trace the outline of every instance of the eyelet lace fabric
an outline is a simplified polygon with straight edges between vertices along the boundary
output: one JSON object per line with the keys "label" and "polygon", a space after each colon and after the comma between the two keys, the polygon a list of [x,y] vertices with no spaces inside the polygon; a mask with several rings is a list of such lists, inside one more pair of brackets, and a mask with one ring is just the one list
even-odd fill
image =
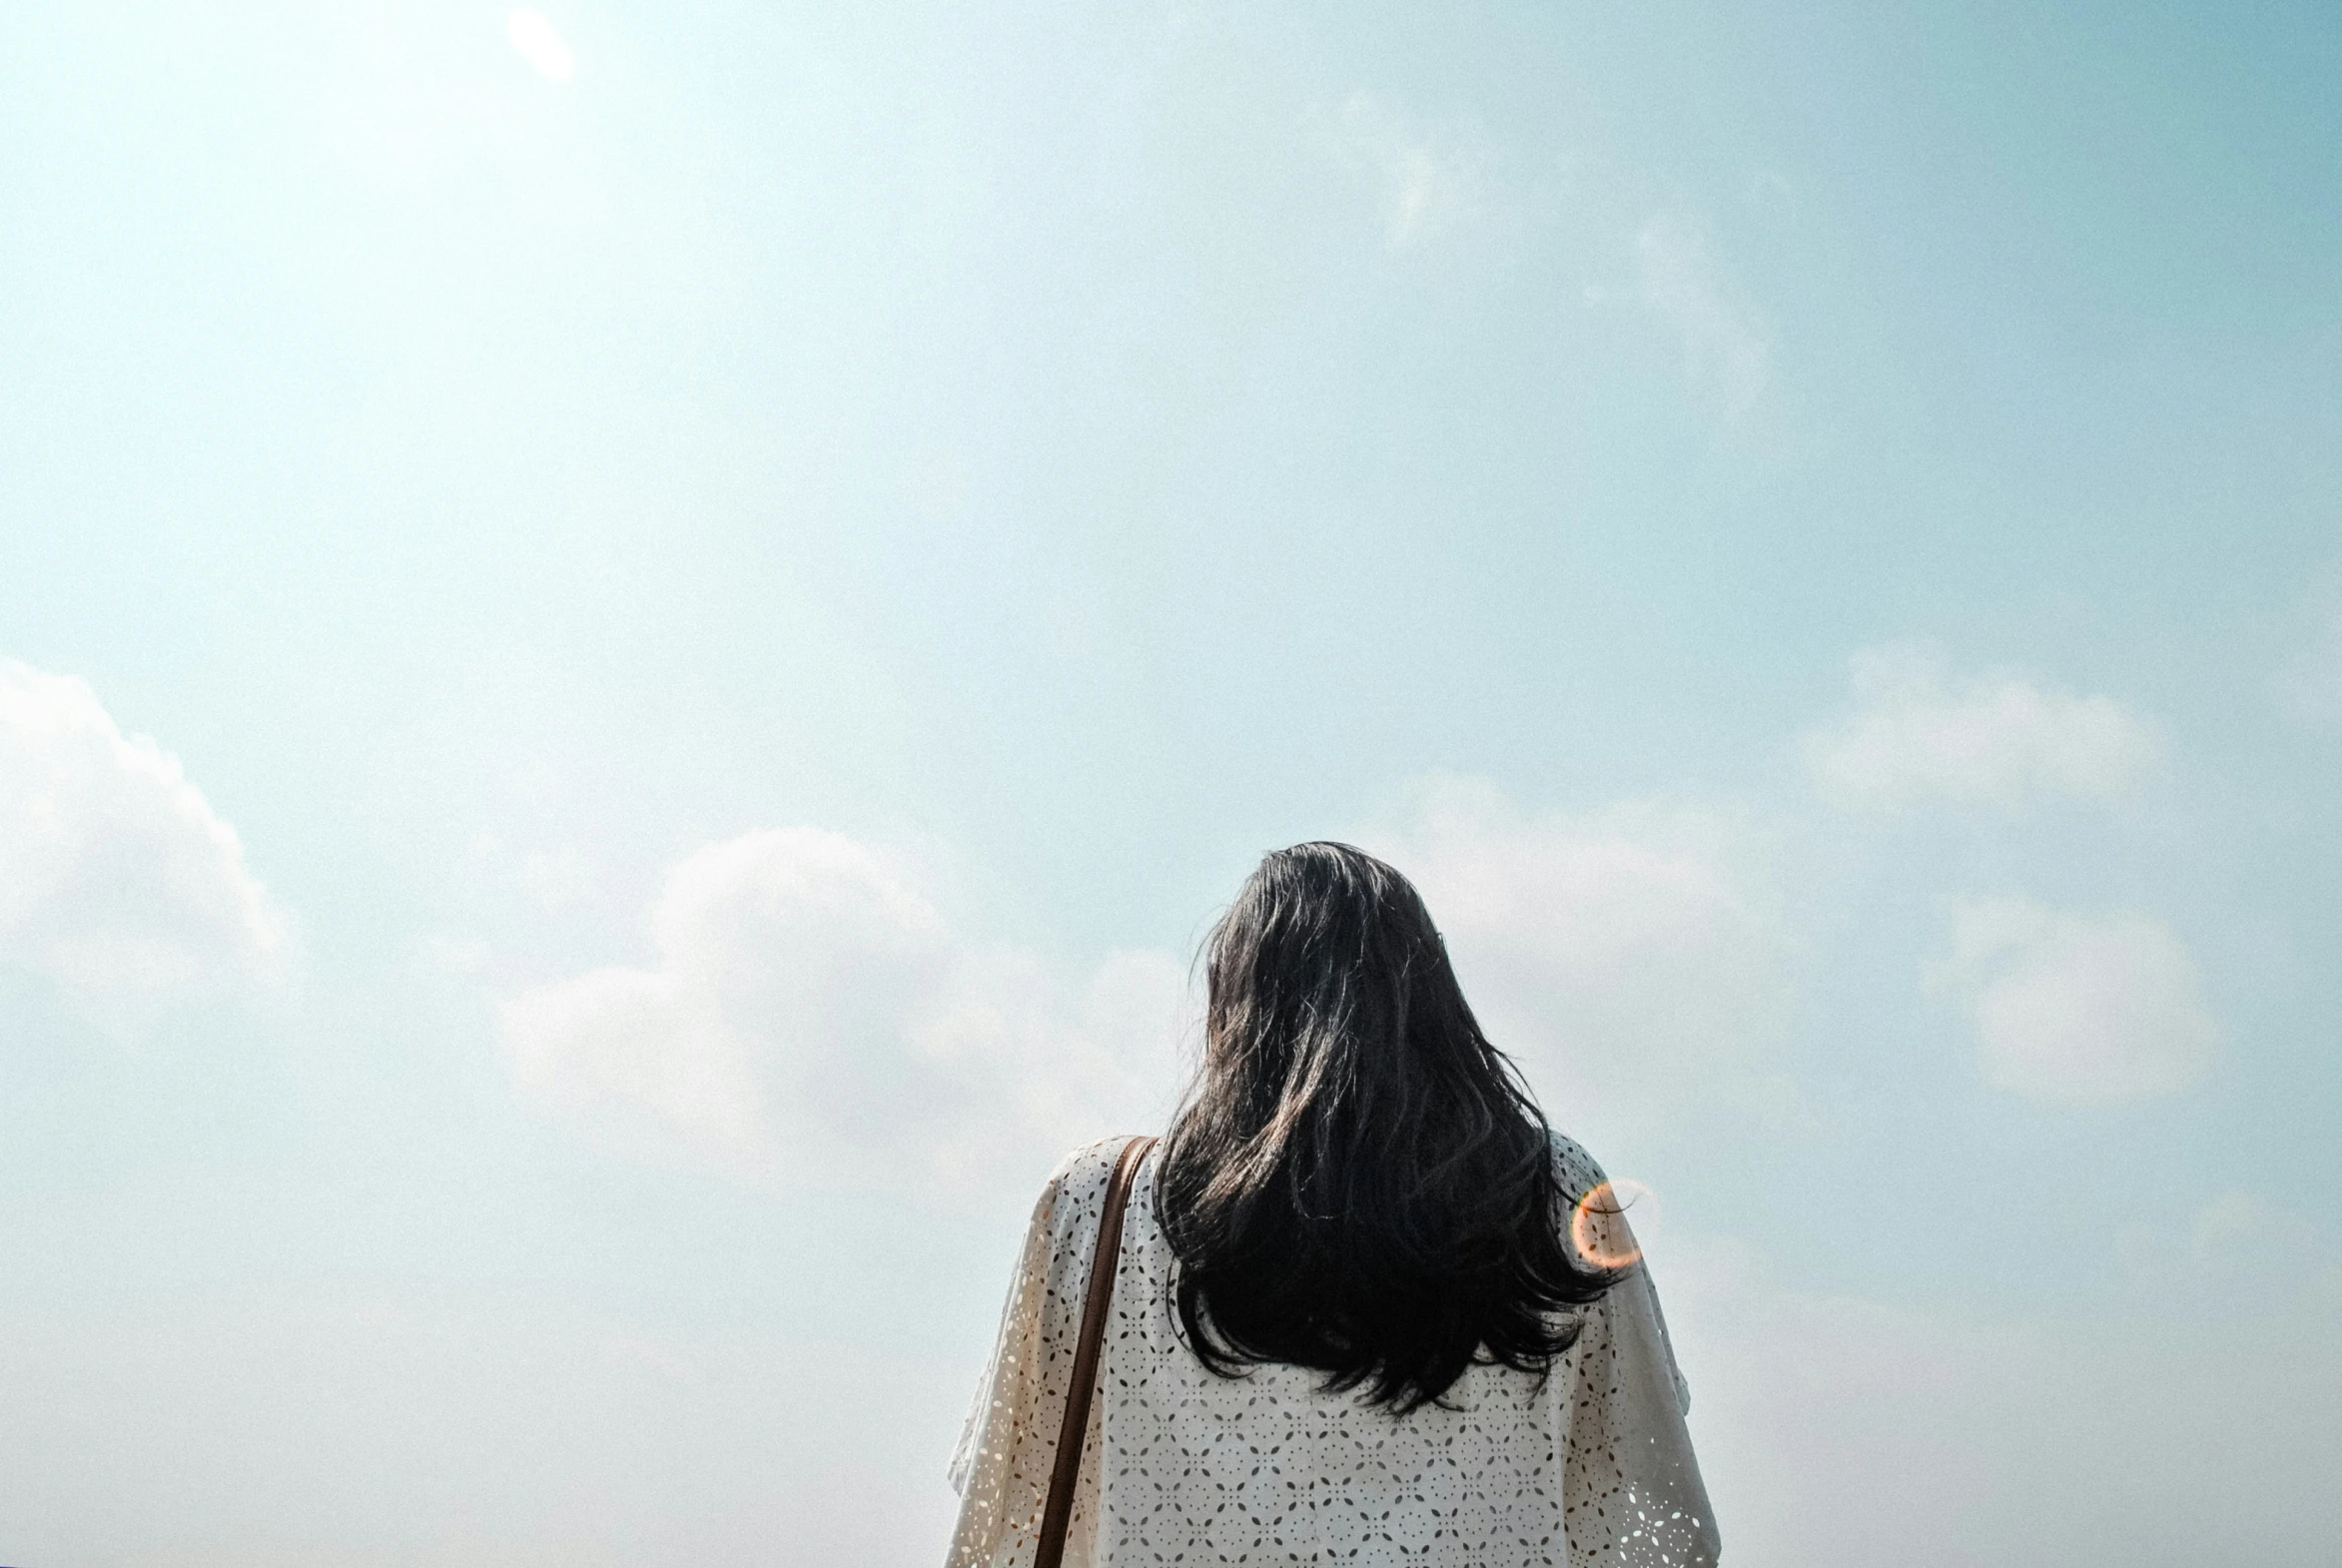
{"label": "eyelet lace fabric", "polygon": [[[1169,1296],[1173,1257],[1155,1217],[1151,1153],[1131,1198],[1065,1561],[1071,1568],[1243,1564],[1437,1565],[1452,1568],[1709,1568],[1721,1550],[1684,1421],[1690,1403],[1646,1268],[1638,1264],[1598,1301],[1580,1309],[1581,1335],[1546,1379],[1497,1365],[1471,1367],[1439,1404],[1399,1416],[1319,1387],[1321,1373],[1266,1363],[1233,1380],[1211,1375],[1181,1342]],[[1125,1138],[1081,1149],[1058,1169],[1037,1204],[1006,1303],[1000,1334],[950,1467],[963,1501],[948,1568],[1026,1568],[1034,1559],[1106,1185]],[[1556,1160],[1572,1199],[1604,1181],[1602,1172],[1577,1144],[1556,1137]]]}

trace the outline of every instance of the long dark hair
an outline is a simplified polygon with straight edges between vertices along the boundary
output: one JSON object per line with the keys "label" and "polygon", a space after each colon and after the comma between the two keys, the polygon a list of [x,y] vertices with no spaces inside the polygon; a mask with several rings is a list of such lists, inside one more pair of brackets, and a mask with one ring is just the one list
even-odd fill
{"label": "long dark hair", "polygon": [[1366,1387],[1369,1400],[1403,1413],[1440,1398],[1476,1359],[1543,1373],[1576,1337],[1571,1305],[1595,1299],[1616,1275],[1577,1255],[1546,1121],[1506,1057],[1482,1034],[1420,895],[1394,868],[1348,845],[1313,841],[1267,855],[1208,937],[1206,1042],[1196,1084],[1165,1139],[1157,1185],[1158,1216],[1177,1260],[1174,1307],[1189,1344],[1212,1372],[1236,1377],[1247,1364],[1269,1360],[1324,1370],[1330,1391]]}

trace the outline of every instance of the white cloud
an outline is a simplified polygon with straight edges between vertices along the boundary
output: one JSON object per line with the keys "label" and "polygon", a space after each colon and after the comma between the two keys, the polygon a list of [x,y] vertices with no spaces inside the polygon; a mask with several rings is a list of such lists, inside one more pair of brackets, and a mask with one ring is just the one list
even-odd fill
{"label": "white cloud", "polygon": [[181,763],[146,736],[125,737],[86,682],[0,661],[0,961],[54,981],[89,1016],[116,1029],[135,1029],[178,1000],[272,985],[282,980],[289,947],[287,922],[247,867],[238,837],[187,778]]}
{"label": "white cloud", "polygon": [[1416,881],[1448,941],[1469,999],[1498,1043],[1524,1063],[1558,1117],[1594,1108],[1630,1118],[1692,1088],[1723,1088],[1743,1094],[1759,1085],[1767,1053],[1785,1031],[1792,993],[1786,932],[1761,895],[1752,835],[1727,816],[1690,807],[1626,805],[1582,817],[1524,814],[1488,783],[1444,779],[1425,787],[1401,830],[1367,842]]}
{"label": "white cloud", "polygon": [[1322,122],[1321,133],[1338,158],[1366,176],[1376,190],[1385,243],[1393,250],[1404,249],[1436,235],[1477,209],[1481,200],[1481,171],[1484,161],[1472,137],[1450,130],[1433,130],[1383,106],[1369,94],[1354,93]]}
{"label": "white cloud", "polygon": [[1643,304],[1669,322],[1682,339],[1687,377],[1695,389],[1716,399],[1728,418],[1739,418],[1754,406],[1770,381],[1771,334],[1717,259],[1704,229],[1679,215],[1661,215],[1646,222],[1635,237],[1638,293]]}
{"label": "white cloud", "polygon": [[2050,910],[2025,897],[2007,896],[1959,901],[1954,905],[1950,954],[1926,967],[1926,985],[1957,996],[1972,1022],[1980,1072],[1993,1088],[2061,1105],[2108,1103],[2174,1094],[2201,1080],[2217,1053],[2222,1031],[2203,999],[2198,969],[2177,936],[2161,920],[2134,910],[2092,915]]}
{"label": "white cloud", "polygon": [[1935,800],[2014,811],[2041,797],[2112,803],[2133,793],[2158,764],[2163,746],[2151,722],[2113,698],[2045,690],[2006,674],[1954,681],[1931,653],[1903,644],[1864,649],[1852,658],[1856,711],[1840,726],[1807,735],[1803,750],[1809,774],[1825,798],[1844,808],[1893,810]]}
{"label": "white cloud", "polygon": [[1129,951],[1110,956],[1081,988],[1060,987],[1028,953],[971,943],[952,930],[905,863],[836,833],[802,828],[756,832],[703,848],[675,867],[650,912],[653,963],[594,971],[518,993],[501,1004],[502,1027],[516,1086],[593,1142],[630,1153],[715,1167],[756,1181],[791,1185],[982,1180],[1052,1159],[1087,1139],[1158,1124],[1169,1101],[1185,995],[1185,973],[1168,954]]}

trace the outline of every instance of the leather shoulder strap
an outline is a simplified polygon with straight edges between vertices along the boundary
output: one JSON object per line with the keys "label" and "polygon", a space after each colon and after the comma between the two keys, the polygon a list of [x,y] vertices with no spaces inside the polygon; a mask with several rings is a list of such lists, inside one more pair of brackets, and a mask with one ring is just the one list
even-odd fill
{"label": "leather shoulder strap", "polygon": [[1124,1216],[1141,1161],[1157,1139],[1143,1136],[1126,1145],[1113,1172],[1105,1196],[1063,1420],[1033,1568],[1061,1568],[1093,1401],[1105,1327],[1119,1263]]}

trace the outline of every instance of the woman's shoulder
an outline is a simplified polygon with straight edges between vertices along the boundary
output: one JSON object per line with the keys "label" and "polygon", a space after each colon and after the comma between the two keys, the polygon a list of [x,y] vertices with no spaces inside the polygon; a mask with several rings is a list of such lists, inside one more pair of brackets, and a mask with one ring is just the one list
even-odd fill
{"label": "woman's shoulder", "polygon": [[1078,1219],[1085,1216],[1094,1217],[1122,1153],[1137,1135],[1122,1134],[1083,1146],[1066,1156],[1052,1173],[1038,1200],[1036,1215]]}
{"label": "woman's shoulder", "polygon": [[1566,1198],[1573,1202],[1607,1181],[1607,1176],[1598,1162],[1576,1141],[1557,1131],[1550,1131],[1557,1176]]}
{"label": "woman's shoulder", "polygon": [[1122,1134],[1097,1141],[1074,1150],[1061,1161],[1049,1178],[1048,1189],[1055,1190],[1086,1184],[1093,1180],[1102,1184],[1109,1178],[1125,1148],[1140,1134]]}

